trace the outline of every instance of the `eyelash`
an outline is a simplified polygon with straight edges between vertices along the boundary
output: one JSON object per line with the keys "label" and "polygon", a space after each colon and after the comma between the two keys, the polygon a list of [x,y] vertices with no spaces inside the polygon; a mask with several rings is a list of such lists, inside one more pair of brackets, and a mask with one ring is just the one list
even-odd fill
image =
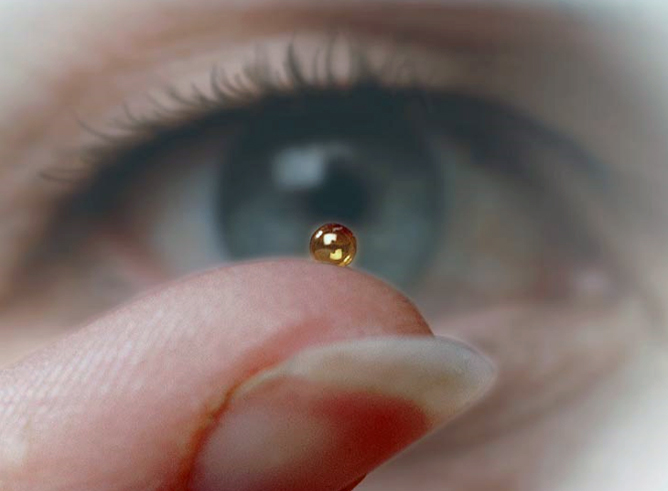
{"label": "eyelash", "polygon": [[[400,46],[379,65],[375,66],[362,44],[346,40],[349,51],[349,71],[344,80],[337,76],[333,67],[332,55],[339,41],[334,37],[326,45],[324,51],[318,51],[311,61],[309,71],[299,57],[295,43],[291,43],[287,46],[281,72],[272,72],[272,65],[266,58],[266,54],[259,46],[255,52],[255,59],[245,64],[241,71],[230,77],[217,65],[212,68],[209,80],[208,94],[195,84],[191,85],[187,93],[172,86],[165,87],[159,94],[175,107],[170,108],[156,97],[146,95],[152,106],[150,114],[139,115],[134,113],[126,103],[123,107],[124,117],[112,121],[105,130],[95,128],[82,120],[78,120],[81,127],[95,138],[98,142],[81,150],[81,161],[95,169],[106,167],[107,163],[116,161],[120,155],[184,127],[203,124],[222,113],[249,109],[273,98],[336,90],[353,90],[361,87],[394,90],[400,82],[402,88],[427,97],[430,90],[423,89],[435,82],[427,77],[419,77],[411,61],[403,56]],[[58,172],[42,176],[48,179],[62,180],[63,174]],[[324,52],[324,66],[319,63]]]}
{"label": "eyelash", "polygon": [[[406,51],[399,45],[378,64],[372,61],[365,44],[351,40],[343,40],[347,49],[348,71],[343,77],[335,73],[333,61],[334,52],[341,43],[340,37],[334,36],[314,55],[308,64],[301,60],[294,42],[287,44],[281,70],[274,72],[264,50],[257,46],[254,57],[231,78],[217,66],[212,67],[209,79],[209,95],[193,83],[187,93],[172,86],[165,87],[160,93],[173,107],[169,108],[156,97],[146,95],[152,106],[151,112],[138,116],[126,103],[123,107],[124,117],[114,120],[103,131],[79,119],[80,126],[95,138],[96,142],[82,149],[79,154],[83,167],[54,169],[40,175],[45,180],[68,184],[78,184],[122,159],[126,155],[176,133],[205,125],[213,119],[228,116],[231,120],[236,112],[260,108],[265,101],[283,97],[296,97],[336,90],[342,92],[364,88],[394,92],[409,93],[422,103],[427,103],[436,89],[426,88],[439,86],[436,75],[420,74]],[[538,127],[538,134],[547,141],[575,154],[573,161],[588,163],[587,173],[601,183],[605,175],[592,157],[582,152],[578,146],[546,128]],[[531,120],[511,110],[521,125]],[[501,112],[510,112],[503,104],[490,103]]]}

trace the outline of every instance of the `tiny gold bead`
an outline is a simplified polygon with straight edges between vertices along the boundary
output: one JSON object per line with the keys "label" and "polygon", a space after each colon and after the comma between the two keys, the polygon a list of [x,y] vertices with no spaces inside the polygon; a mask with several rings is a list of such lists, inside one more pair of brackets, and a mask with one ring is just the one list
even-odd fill
{"label": "tiny gold bead", "polygon": [[313,234],[310,241],[310,251],[312,256],[316,261],[339,266],[348,266],[353,260],[357,251],[357,243],[356,238],[350,229],[340,224],[331,223],[320,226]]}

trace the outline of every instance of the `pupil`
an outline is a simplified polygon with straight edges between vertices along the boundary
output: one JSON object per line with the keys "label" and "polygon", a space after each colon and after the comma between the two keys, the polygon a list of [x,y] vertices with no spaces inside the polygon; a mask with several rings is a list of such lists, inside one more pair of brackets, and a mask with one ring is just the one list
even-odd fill
{"label": "pupil", "polygon": [[340,221],[344,221],[353,226],[361,222],[369,205],[370,191],[362,179],[341,168],[346,166],[337,156],[327,163],[329,169],[325,179],[321,186],[310,191],[306,200],[308,209],[314,221],[326,216],[337,217]]}
{"label": "pupil", "polygon": [[407,118],[405,105],[388,95],[384,97],[363,92],[344,95],[327,94],[300,96],[298,105],[293,98],[275,99],[258,108],[223,157],[218,210],[221,244],[224,254],[231,259],[248,259],[271,256],[292,256],[307,257],[310,235],[322,223],[335,222],[351,227],[359,240],[356,265],[401,286],[410,286],[428,264],[440,236],[443,220],[443,171],[431,152],[426,135],[419,133]]}

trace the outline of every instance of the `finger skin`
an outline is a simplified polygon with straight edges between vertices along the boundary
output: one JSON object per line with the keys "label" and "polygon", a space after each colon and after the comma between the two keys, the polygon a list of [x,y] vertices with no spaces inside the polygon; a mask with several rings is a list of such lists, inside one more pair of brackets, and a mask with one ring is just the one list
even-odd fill
{"label": "finger skin", "polygon": [[126,491],[187,489],[190,471],[203,439],[231,390],[252,375],[309,346],[371,336],[394,335],[432,335],[424,320],[407,299],[380,281],[357,272],[330,266],[290,260],[256,263],[226,267],[186,279],[156,291],[101,318],[53,346],[0,373],[0,489],[27,491]]}

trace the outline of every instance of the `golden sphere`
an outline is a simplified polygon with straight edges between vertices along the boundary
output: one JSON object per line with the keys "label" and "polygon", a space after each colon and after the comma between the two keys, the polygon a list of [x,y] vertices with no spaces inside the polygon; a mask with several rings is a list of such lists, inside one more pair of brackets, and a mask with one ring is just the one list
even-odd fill
{"label": "golden sphere", "polygon": [[342,225],[334,223],[330,223],[320,226],[313,234],[310,241],[310,251],[313,258],[319,262],[340,266],[348,266],[353,260],[357,251],[357,243],[356,238],[350,229]]}

